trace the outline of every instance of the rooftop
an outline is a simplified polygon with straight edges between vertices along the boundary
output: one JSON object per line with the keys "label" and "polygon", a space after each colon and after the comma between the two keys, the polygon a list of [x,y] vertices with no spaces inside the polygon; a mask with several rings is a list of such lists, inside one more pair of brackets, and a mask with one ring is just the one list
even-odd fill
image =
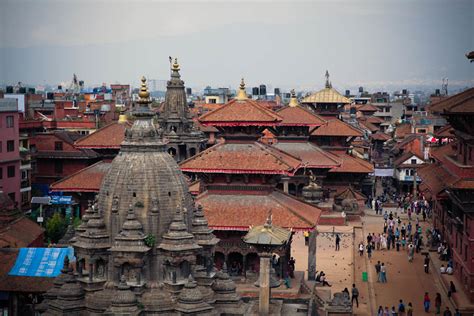
{"label": "rooftop", "polygon": [[333,136],[360,137],[364,134],[358,129],[349,124],[342,121],[338,119],[334,119],[328,121],[315,129],[311,132],[311,136]]}
{"label": "rooftop", "polygon": [[100,161],[90,166],[80,170],[79,171],[52,184],[51,185],[50,190],[54,192],[99,192],[100,186],[105,175],[110,167],[110,163]]}
{"label": "rooftop", "polygon": [[294,156],[299,158],[306,167],[311,168],[331,168],[340,166],[341,163],[337,157],[332,154],[309,142],[289,142],[281,141],[273,145],[275,147]]}
{"label": "rooftop", "polygon": [[474,88],[470,88],[462,92],[449,97],[442,100],[430,106],[430,111],[434,113],[474,113]]}
{"label": "rooftop", "polygon": [[75,142],[75,146],[79,148],[88,148],[92,149],[96,148],[113,149],[119,149],[122,142],[123,142],[126,128],[131,126],[130,122],[125,123],[113,122],[80,139]]}
{"label": "rooftop", "polygon": [[202,205],[210,227],[217,230],[238,230],[247,231],[250,226],[260,225],[265,222],[270,211],[271,211],[273,224],[281,227],[290,228],[297,230],[308,230],[314,228],[318,223],[321,213],[320,209],[279,191],[272,191],[274,192],[263,194],[253,194],[242,192],[240,195],[205,192],[197,197],[197,202]]}
{"label": "rooftop", "polygon": [[180,165],[181,171],[205,173],[242,173],[265,174],[281,174],[290,175],[294,173],[301,163],[299,159],[289,154],[267,145],[256,141],[254,142],[228,142],[220,143],[182,162]]}
{"label": "rooftop", "polygon": [[314,127],[322,125],[326,122],[324,119],[305,108],[300,106],[287,106],[277,111],[278,115],[282,117],[282,122],[278,125],[287,126],[305,126]]}
{"label": "rooftop", "polygon": [[329,103],[346,104],[351,103],[351,100],[347,98],[342,95],[337,91],[331,87],[327,87],[323,89],[304,98],[301,102],[302,103]]}

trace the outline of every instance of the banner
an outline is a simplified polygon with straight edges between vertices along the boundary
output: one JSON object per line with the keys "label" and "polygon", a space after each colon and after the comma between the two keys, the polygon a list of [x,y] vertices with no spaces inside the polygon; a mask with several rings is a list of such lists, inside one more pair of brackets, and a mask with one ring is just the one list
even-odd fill
{"label": "banner", "polygon": [[71,261],[73,261],[74,257],[73,247],[67,248],[20,248],[15,264],[9,273],[9,275],[16,276],[43,277],[55,277],[59,275],[63,265],[65,256],[68,255]]}

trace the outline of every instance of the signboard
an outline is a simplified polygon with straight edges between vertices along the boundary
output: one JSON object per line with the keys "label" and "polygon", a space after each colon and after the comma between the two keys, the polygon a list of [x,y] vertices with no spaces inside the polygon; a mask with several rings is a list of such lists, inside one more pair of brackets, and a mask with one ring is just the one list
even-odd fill
{"label": "signboard", "polygon": [[43,217],[39,216],[37,218],[37,222],[39,223],[43,223],[44,219]]}
{"label": "signboard", "polygon": [[72,196],[51,196],[51,204],[56,205],[68,205],[72,204]]}
{"label": "signboard", "polygon": [[59,275],[63,265],[65,256],[68,255],[72,262],[74,253],[72,247],[67,248],[20,248],[15,264],[9,273],[9,275],[16,276],[45,277],[55,277]]}

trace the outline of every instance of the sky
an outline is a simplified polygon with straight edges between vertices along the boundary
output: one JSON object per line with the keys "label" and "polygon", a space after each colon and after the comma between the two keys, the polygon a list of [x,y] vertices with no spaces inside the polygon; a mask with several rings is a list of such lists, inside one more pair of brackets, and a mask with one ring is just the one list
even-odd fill
{"label": "sky", "polygon": [[375,88],[425,86],[440,86],[442,78],[449,78],[450,86],[474,86],[474,64],[469,63],[464,54],[474,49],[474,0],[414,0],[248,1],[177,1],[47,0],[0,0],[0,85],[21,82],[28,84],[56,84],[70,81],[74,72],[87,86],[104,83],[130,83],[137,86],[141,75],[154,79],[167,79],[169,75],[169,56],[178,57],[186,85],[199,89],[208,85],[236,88],[243,76],[248,86],[264,83],[271,87],[307,89],[320,89],[324,84],[324,72],[328,69],[333,86],[339,89],[362,86]]}

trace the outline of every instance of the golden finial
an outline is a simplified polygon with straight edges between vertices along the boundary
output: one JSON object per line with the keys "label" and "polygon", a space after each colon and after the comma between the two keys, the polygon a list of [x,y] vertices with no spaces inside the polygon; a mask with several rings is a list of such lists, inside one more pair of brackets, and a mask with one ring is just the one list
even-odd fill
{"label": "golden finial", "polygon": [[176,59],[175,57],[174,62],[172,66],[172,70],[175,71],[179,71],[180,69],[180,67],[178,63],[177,58]]}
{"label": "golden finial", "polygon": [[139,99],[138,103],[150,103],[149,96],[150,98],[150,94],[148,90],[146,82],[146,78],[143,76],[142,75],[141,82],[141,87],[139,93]]}
{"label": "golden finial", "polygon": [[295,91],[293,88],[291,91],[291,97],[289,102],[289,106],[291,107],[295,107],[299,105],[298,102]]}
{"label": "golden finial", "polygon": [[244,78],[241,79],[240,88],[235,99],[240,101],[248,99],[247,98],[247,94],[245,90],[245,85]]}

